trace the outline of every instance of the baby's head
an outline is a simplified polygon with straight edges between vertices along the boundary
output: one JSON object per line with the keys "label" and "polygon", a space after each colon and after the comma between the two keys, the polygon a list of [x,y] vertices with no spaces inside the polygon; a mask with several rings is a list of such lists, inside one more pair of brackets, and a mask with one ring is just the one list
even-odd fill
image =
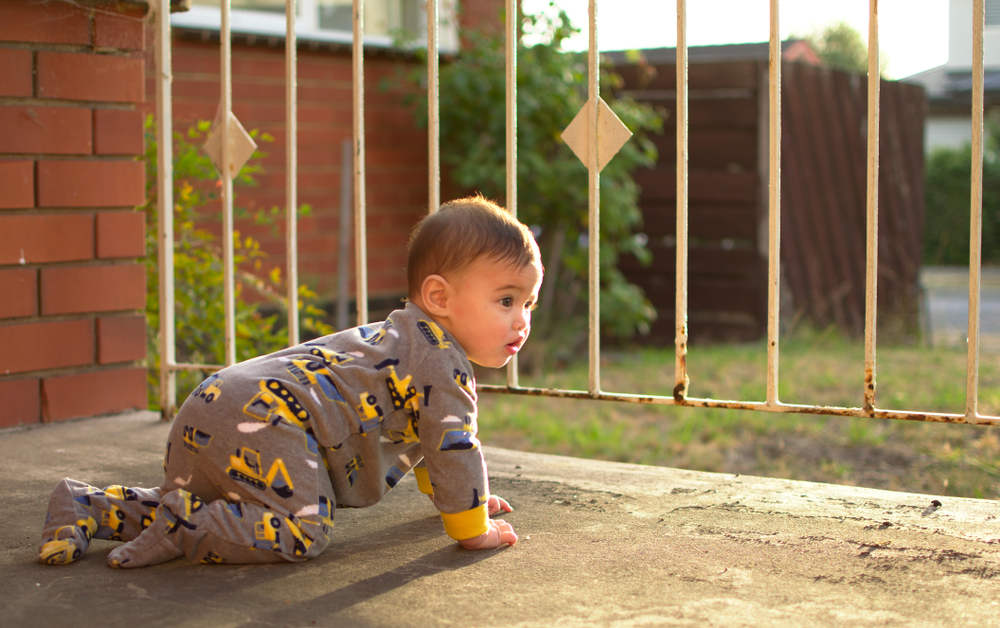
{"label": "baby's head", "polygon": [[521,348],[530,328],[530,312],[534,307],[542,277],[542,268],[539,249],[530,230],[504,209],[479,195],[447,202],[436,212],[425,217],[412,231],[408,251],[408,298],[430,315],[459,341],[472,361],[487,366],[500,366]]}

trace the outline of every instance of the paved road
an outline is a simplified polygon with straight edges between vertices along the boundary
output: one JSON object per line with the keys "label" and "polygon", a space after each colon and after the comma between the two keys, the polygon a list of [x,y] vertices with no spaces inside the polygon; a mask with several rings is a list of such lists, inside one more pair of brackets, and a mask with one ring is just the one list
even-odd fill
{"label": "paved road", "polygon": [[[959,267],[925,267],[921,273],[921,281],[926,298],[924,310],[925,324],[931,343],[935,346],[965,345],[968,325],[968,269]],[[980,330],[982,351],[1000,352],[1000,268],[983,268],[981,279]]]}

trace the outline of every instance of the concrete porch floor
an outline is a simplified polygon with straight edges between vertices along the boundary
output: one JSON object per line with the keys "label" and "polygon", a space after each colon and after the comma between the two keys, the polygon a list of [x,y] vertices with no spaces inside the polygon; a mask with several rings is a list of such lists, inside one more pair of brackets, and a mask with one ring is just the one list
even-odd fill
{"label": "concrete porch floor", "polygon": [[319,559],[299,565],[203,566],[177,562],[125,572],[106,568],[103,558],[112,543],[96,540],[82,561],[62,568],[38,564],[34,556],[49,491],[65,475],[97,484],[154,485],[159,479],[161,454],[168,426],[144,412],[0,432],[0,480],[5,488],[0,527],[4,531],[0,562],[0,626],[377,626],[804,625],[999,625],[1000,617],[1000,502],[946,497],[585,460],[487,448],[492,487],[516,508],[507,516],[522,537],[517,546],[496,552],[466,552],[448,539],[432,506],[417,490],[411,476],[375,508],[336,511],[337,540]]}

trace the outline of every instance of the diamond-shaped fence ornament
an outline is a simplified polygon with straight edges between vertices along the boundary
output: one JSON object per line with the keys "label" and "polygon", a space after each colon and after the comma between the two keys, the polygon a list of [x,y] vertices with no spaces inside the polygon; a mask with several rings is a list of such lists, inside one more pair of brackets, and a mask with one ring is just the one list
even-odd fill
{"label": "diamond-shaped fence ornament", "polygon": [[[615,156],[625,143],[632,136],[632,132],[628,129],[610,108],[603,99],[598,98],[598,146],[597,150],[598,166],[598,171],[602,170],[611,158]],[[590,107],[592,101],[588,100],[564,131],[561,136],[563,140],[586,167],[590,167],[589,140],[590,136],[588,127],[590,116]]]}
{"label": "diamond-shaped fence ornament", "polygon": [[234,114],[230,111],[228,115],[229,133],[229,160],[228,169],[224,168],[222,162],[222,128],[219,122],[220,116],[217,116],[203,146],[203,150],[211,159],[219,172],[227,174],[230,179],[234,178],[256,149],[257,145]]}

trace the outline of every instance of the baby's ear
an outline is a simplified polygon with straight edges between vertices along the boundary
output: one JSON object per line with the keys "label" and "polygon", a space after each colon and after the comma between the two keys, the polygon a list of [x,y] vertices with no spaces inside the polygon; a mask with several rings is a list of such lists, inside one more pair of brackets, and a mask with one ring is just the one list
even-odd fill
{"label": "baby's ear", "polygon": [[423,307],[430,315],[441,316],[446,315],[447,311],[449,290],[450,286],[447,280],[443,276],[436,274],[431,274],[424,279],[421,285],[420,295]]}

